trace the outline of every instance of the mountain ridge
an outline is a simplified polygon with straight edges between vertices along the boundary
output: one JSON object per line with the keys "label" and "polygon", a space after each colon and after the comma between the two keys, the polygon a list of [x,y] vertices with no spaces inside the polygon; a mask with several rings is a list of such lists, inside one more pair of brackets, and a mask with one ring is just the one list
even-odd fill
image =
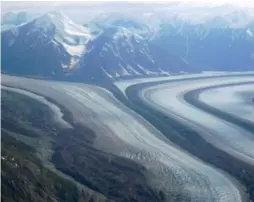
{"label": "mountain ridge", "polygon": [[[103,18],[95,19],[87,24],[81,25],[75,23],[61,12],[53,11],[1,32],[2,42],[2,71],[6,73],[12,73],[20,75],[42,76],[46,76],[54,78],[61,78],[72,77],[72,79],[78,78],[82,80],[112,80],[120,78],[127,78],[149,76],[168,75],[173,73],[188,72],[194,72],[208,70],[218,71],[216,70],[229,71],[242,69],[251,70],[254,66],[254,21],[249,23],[245,28],[235,26],[231,27],[225,25],[228,23],[220,18],[215,18],[207,23],[194,24],[179,18],[174,18],[169,21],[162,20],[158,23],[156,28],[151,24],[147,24],[139,19],[130,18],[114,15],[104,16]],[[236,12],[236,17],[241,18],[241,13]]]}

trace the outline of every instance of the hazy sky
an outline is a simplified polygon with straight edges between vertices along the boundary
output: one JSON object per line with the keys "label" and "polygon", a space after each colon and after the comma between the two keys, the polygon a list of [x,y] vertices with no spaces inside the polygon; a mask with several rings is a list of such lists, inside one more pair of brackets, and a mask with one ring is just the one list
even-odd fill
{"label": "hazy sky", "polygon": [[[164,0],[159,2],[195,2],[210,3],[208,4],[216,2],[221,4],[222,3],[232,3],[243,4],[253,2],[253,0]],[[80,0],[75,2],[79,2],[110,2],[114,2],[125,1],[123,0],[103,0],[105,1],[99,0]],[[128,0],[128,2],[158,2],[160,1],[150,0],[138,0],[140,1],[134,0]],[[64,3],[69,1],[62,1],[54,0],[56,1],[50,0],[44,0],[45,3],[45,1],[50,2],[60,2]],[[20,2],[25,2],[21,0],[16,0],[15,2],[19,1]],[[2,1],[5,2],[11,2],[9,1]],[[28,1],[31,2],[36,2],[36,1]]]}
{"label": "hazy sky", "polygon": [[[113,0],[108,0],[104,1],[98,0],[93,0],[87,1],[89,0],[73,1],[55,1],[51,0],[39,1],[25,1],[19,0],[14,2],[8,1],[2,1],[2,12],[7,12],[11,10],[25,10],[36,9],[36,10],[55,7],[60,7],[64,6],[68,4],[77,5],[83,4],[90,5],[100,5],[105,3],[103,2],[123,2],[124,0],[117,1]],[[239,6],[245,6],[254,5],[254,0],[168,0],[160,1],[148,0],[142,1],[132,0],[128,0],[129,3],[154,3],[158,4],[159,2],[162,3],[167,3],[178,2],[192,4],[199,5],[197,4],[213,6],[214,5],[229,4],[233,4]]]}
{"label": "hazy sky", "polygon": [[[2,1],[1,11],[2,15],[7,12],[14,11],[27,11],[37,13],[41,13],[54,10],[61,10],[65,12],[68,16],[73,17],[78,20],[86,21],[93,17],[103,13],[114,13],[114,12],[130,14],[135,15],[139,15],[142,13],[159,12],[170,13],[174,12],[183,13],[191,11],[190,7],[195,8],[195,14],[202,10],[202,12],[208,12],[206,7],[210,8],[211,7],[224,4],[228,4],[243,8],[252,8],[251,12],[254,12],[254,0],[177,0],[155,1],[154,0],[138,1],[134,0],[122,1],[107,1],[94,0],[90,1],[85,0],[81,1],[52,1],[48,0],[40,1],[21,1],[19,0],[14,2],[8,1]],[[223,9],[222,13],[226,7],[223,7],[212,11],[212,13],[217,12],[221,12],[221,9]]]}

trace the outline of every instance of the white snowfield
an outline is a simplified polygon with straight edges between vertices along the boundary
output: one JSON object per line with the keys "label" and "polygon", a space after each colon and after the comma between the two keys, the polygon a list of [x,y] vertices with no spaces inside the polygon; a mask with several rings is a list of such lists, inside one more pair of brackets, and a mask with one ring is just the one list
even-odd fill
{"label": "white snowfield", "polygon": [[83,84],[62,82],[58,82],[28,79],[3,75],[2,78],[2,84],[16,88],[20,88],[35,92],[45,97],[49,97],[68,109],[72,112],[75,121],[90,127],[97,133],[96,146],[101,149],[125,157],[130,158],[142,164],[155,175],[155,179],[151,179],[154,185],[166,192],[169,195],[177,197],[176,201],[215,202],[237,202],[244,201],[245,197],[239,185],[225,173],[199,160],[193,156],[183,151],[178,147],[169,141],[160,133],[143,119],[138,115],[126,107],[114,98],[112,94],[105,90],[97,87]]}
{"label": "white snowfield", "polygon": [[248,84],[231,86],[214,88],[212,89],[206,90],[200,93],[199,98],[199,100],[222,111],[224,111],[233,115],[240,118],[253,123],[254,125],[254,103],[252,99],[254,98],[254,81],[253,79],[253,84]]}
{"label": "white snowfield", "polygon": [[[250,164],[254,165],[254,137],[252,133],[242,128],[207,113],[189,104],[184,100],[183,95],[187,92],[204,87],[208,87],[226,84],[254,81],[254,76],[235,77],[230,77],[206,79],[195,81],[189,81],[173,82],[152,86],[144,89],[140,92],[140,96],[151,106],[161,111],[167,115],[172,116],[185,124],[190,126],[199,131],[203,138],[220,149]],[[203,94],[202,100],[208,100]],[[220,99],[216,94],[216,97],[211,100]]]}

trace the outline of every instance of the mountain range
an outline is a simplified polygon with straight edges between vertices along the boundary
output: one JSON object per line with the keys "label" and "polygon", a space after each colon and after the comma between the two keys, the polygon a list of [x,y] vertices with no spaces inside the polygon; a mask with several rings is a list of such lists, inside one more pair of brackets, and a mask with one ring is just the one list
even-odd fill
{"label": "mountain range", "polygon": [[190,24],[180,20],[176,20],[162,24],[161,24],[157,35],[152,41],[170,53],[172,53],[182,58],[192,65],[193,68],[201,70],[205,69],[210,70],[220,70],[224,71],[241,70],[254,70],[254,23],[252,22],[243,26],[235,27],[238,23],[237,20],[231,28],[224,19],[217,18],[204,24]]}
{"label": "mountain range", "polygon": [[168,75],[173,73],[205,71],[206,70],[219,71],[254,70],[254,22],[243,13],[235,12],[225,16],[215,17],[204,22],[192,22],[179,17],[175,17],[168,19],[158,20],[156,24],[120,15],[108,15],[97,18],[85,24],[79,24],[75,23],[61,12],[54,11],[42,15],[32,16],[24,12],[8,13],[2,18],[2,28],[1,34],[2,40],[2,72],[11,74],[55,78],[65,78],[80,79],[86,81],[96,81],[135,77],[163,75]]}

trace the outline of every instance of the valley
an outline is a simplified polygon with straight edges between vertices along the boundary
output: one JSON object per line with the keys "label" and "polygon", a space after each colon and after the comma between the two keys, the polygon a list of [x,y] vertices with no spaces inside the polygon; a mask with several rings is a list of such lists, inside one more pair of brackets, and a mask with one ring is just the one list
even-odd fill
{"label": "valley", "polygon": [[[146,176],[148,173],[144,167],[131,160],[99,150],[95,146],[95,142],[96,134],[90,129],[83,124],[73,122],[71,113],[68,113],[61,105],[61,108],[64,112],[64,119],[60,125],[58,120],[54,119],[54,115],[59,116],[59,111],[52,108],[53,104],[40,97],[40,101],[37,100],[38,96],[28,91],[16,88],[2,87],[2,179],[4,183],[2,191],[4,201],[15,201],[22,198],[26,201],[97,201],[126,201],[135,200],[144,201],[164,201],[162,193],[149,187],[146,181]],[[86,113],[83,109],[81,113]]]}
{"label": "valley", "polygon": [[1,169],[2,186],[1,199],[5,202],[193,202],[250,202],[254,200],[254,4],[236,0],[210,1],[188,1],[178,0],[173,2],[61,2],[3,2],[1,18]]}
{"label": "valley", "polygon": [[[120,102],[109,92],[99,87],[79,83],[48,81],[2,75],[2,81],[3,89],[10,87],[23,94],[34,93],[38,94],[67,110],[71,115],[75,130],[81,126],[88,127],[95,136],[92,144],[95,149],[113,157],[128,159],[143,166],[147,182],[157,193],[163,194],[163,200],[178,201],[186,200],[195,201],[243,201],[252,195],[252,189],[247,189],[249,194],[245,195],[244,186],[249,185],[243,182],[244,187],[235,181],[234,176],[241,182],[245,181],[239,177],[241,168],[247,169],[246,175],[251,175],[253,169],[251,161],[251,149],[250,134],[246,131],[242,134],[234,134],[245,138],[240,143],[250,145],[241,151],[240,146],[234,144],[227,139],[222,149],[218,143],[224,141],[220,133],[221,129],[208,131],[215,137],[221,140],[216,142],[203,132],[203,127],[211,127],[203,118],[199,126],[188,125],[192,117],[178,119],[177,116],[185,116],[187,111],[184,107],[189,107],[181,101],[177,104],[172,100],[183,97],[169,94],[171,93],[183,92],[187,92],[200,86],[201,81],[206,85],[212,85],[213,78],[198,78],[199,86],[194,79],[185,81],[183,76],[183,81],[169,81],[161,77],[163,84],[159,84],[139,90],[136,95],[148,103],[147,106],[159,111],[161,110],[160,105],[171,104],[176,111],[172,114],[167,111],[160,111],[170,119],[160,119],[162,124],[171,123],[167,127],[166,132],[152,120],[140,113],[144,117],[154,125],[152,125],[137,114],[138,110],[132,111]],[[75,179],[84,179],[78,173],[74,175],[68,167],[62,167],[66,164],[61,159],[64,151],[57,151],[52,157],[55,162],[61,162],[56,164],[56,168]],[[221,80],[221,84],[229,82],[246,82],[253,79],[252,75],[235,76],[218,76]],[[158,93],[165,89],[170,91],[162,93],[170,97],[170,103],[166,98],[156,94],[155,98],[162,98],[161,100],[153,99],[151,92]],[[129,89],[142,86],[142,82],[126,89],[127,96],[131,102],[133,97]],[[185,127],[179,128],[174,123],[169,121],[172,119],[185,126],[191,130],[185,132]],[[239,163],[233,171],[229,172],[227,166],[235,162]],[[85,149],[90,148],[88,138],[79,148]],[[235,126],[231,127],[226,123],[227,130],[245,131]],[[57,144],[64,145],[71,140],[66,137],[68,142],[64,143],[65,136],[63,135]],[[213,116],[198,110],[194,114],[199,113],[217,121]],[[215,163],[211,152],[217,153],[220,158]],[[108,193],[90,184],[88,187],[103,193]],[[243,161],[235,160],[240,154],[244,156]],[[228,159],[229,163],[218,165],[224,159]],[[190,136],[185,136],[187,141],[181,141],[183,134]],[[195,146],[194,140],[199,142],[199,148]],[[231,174],[232,177],[224,173],[221,169]],[[78,180],[83,185],[88,181]],[[149,115],[155,116],[151,109]],[[75,135],[81,132],[70,132]],[[185,83],[194,83],[186,86]],[[93,178],[92,184],[97,181]],[[190,184],[196,187],[191,189]],[[77,156],[78,152],[71,154]],[[72,151],[72,146],[67,150]],[[200,153],[202,146],[204,150]],[[220,85],[214,82],[215,86]],[[195,110],[193,107],[188,110]],[[209,142],[208,147],[205,141]],[[146,109],[141,106],[141,110]],[[193,131],[198,132],[198,136]],[[157,118],[161,117],[155,114]],[[231,148],[235,149],[233,153]],[[157,198],[160,202],[162,199]],[[161,131],[160,133],[155,127]]]}
{"label": "valley", "polygon": [[[242,117],[236,120],[226,112],[221,112],[219,113],[211,107],[206,107],[202,102],[197,99],[197,93],[202,93],[202,88],[201,81],[208,84],[210,89],[216,89],[217,85],[221,82],[229,83],[232,78],[220,77],[220,82],[215,76],[214,78],[200,79],[183,79],[183,81],[179,81],[172,78],[168,81],[157,81],[150,83],[145,83],[145,81],[139,81],[142,83],[132,86],[127,83],[127,96],[135,105],[134,109],[154,125],[169,139],[186,150],[202,159],[231,174],[244,184],[245,184],[252,200],[253,200],[253,190],[252,186],[253,182],[253,166],[251,158],[247,156],[245,157],[241,154],[238,156],[239,160],[223,152],[217,150],[212,144],[217,143],[212,140],[211,144],[207,144],[207,141],[203,135],[207,134],[209,138],[215,138],[215,130],[219,134],[223,134],[222,138],[226,138],[227,136],[232,137],[232,143],[239,144],[243,137],[241,135],[246,134],[251,142],[253,139],[253,124],[243,124]],[[200,119],[199,115],[203,110],[209,113],[206,116],[214,115],[220,118],[228,121],[227,126],[234,130],[230,124],[232,123],[240,126],[240,132],[226,132],[224,128],[219,127],[223,121],[219,121],[218,125],[211,125],[212,121],[205,118]],[[181,89],[181,84],[187,89],[192,88],[191,83],[201,88],[193,91],[179,91],[178,95],[169,96],[173,93],[178,93],[177,89]],[[235,80],[236,84],[230,84],[231,85],[235,85],[235,88],[242,89],[241,84],[239,87],[237,84],[242,79],[249,82],[254,81],[252,77],[246,80],[240,77],[236,77]],[[199,125],[203,122],[208,124],[207,127],[212,127],[211,131],[206,129],[202,131],[203,124]],[[251,153],[248,154],[252,155],[253,143],[247,141],[250,147],[246,149]],[[198,124],[189,123],[192,121],[192,117],[198,119]],[[222,146],[223,151],[227,147],[230,140],[228,140]],[[239,134],[240,141],[235,141],[234,135]],[[187,107],[192,110],[197,110],[197,112],[188,113]],[[164,91],[167,89],[168,93],[156,94]],[[214,87],[212,87],[212,79],[216,83]],[[233,148],[233,156],[236,151]],[[240,148],[245,149],[246,145]],[[208,102],[211,100],[207,99],[205,100]],[[211,92],[207,89],[207,93]],[[245,127],[245,131],[241,130]],[[120,85],[122,86],[124,82]]]}

